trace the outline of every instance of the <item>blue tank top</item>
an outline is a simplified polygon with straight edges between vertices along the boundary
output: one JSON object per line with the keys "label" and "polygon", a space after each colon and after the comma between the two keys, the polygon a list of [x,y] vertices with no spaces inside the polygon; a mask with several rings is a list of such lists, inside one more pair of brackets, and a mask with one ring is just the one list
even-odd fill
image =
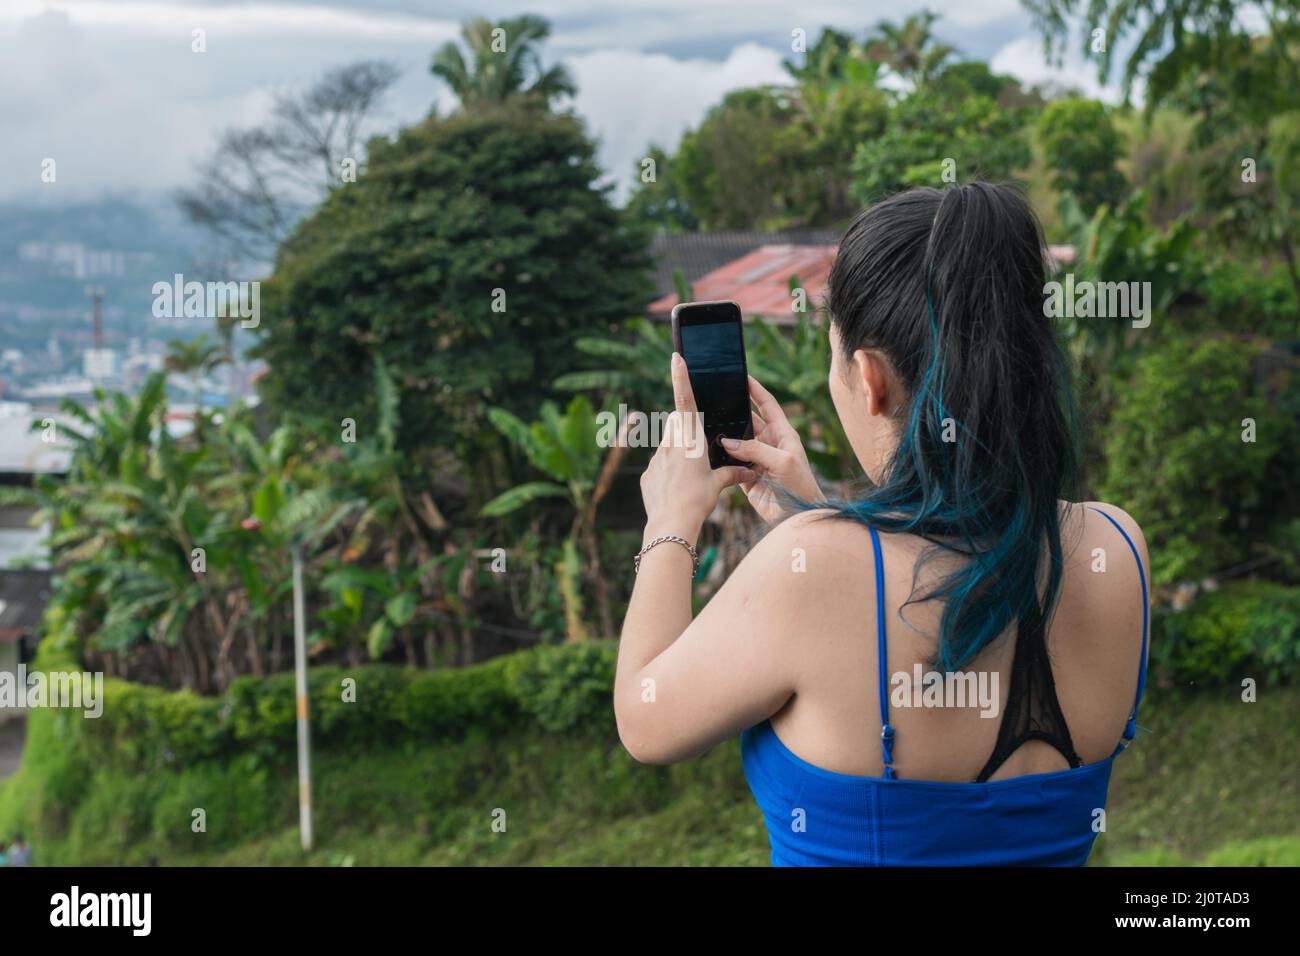
{"label": "blue tank top", "polygon": [[1134,542],[1113,518],[1098,510],[1121,533],[1137,561],[1143,596],[1142,656],[1136,698],[1121,741],[1108,759],[1059,771],[1026,775],[1002,780],[962,783],[899,779],[892,769],[894,733],[889,721],[883,564],[878,533],[870,529],[876,566],[877,643],[884,777],[846,775],[820,768],[798,757],[779,739],[768,720],[741,733],[743,769],[768,830],[773,866],[1005,866],[1082,865],[1089,855],[1106,799],[1113,760],[1135,736],[1137,713],[1145,685],[1149,611],[1145,574]]}

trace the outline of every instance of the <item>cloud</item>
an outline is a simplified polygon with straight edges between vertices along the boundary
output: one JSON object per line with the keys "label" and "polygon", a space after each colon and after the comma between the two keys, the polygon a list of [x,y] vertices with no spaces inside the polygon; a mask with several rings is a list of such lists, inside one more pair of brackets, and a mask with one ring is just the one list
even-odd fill
{"label": "cloud", "polygon": [[[79,201],[111,194],[161,194],[191,181],[197,163],[208,156],[221,130],[256,124],[267,116],[276,90],[305,86],[332,67],[370,57],[394,60],[406,73],[390,99],[389,123],[411,122],[426,114],[439,89],[426,70],[432,47],[458,33],[457,23],[426,20],[418,30],[408,20],[377,17],[366,30],[355,15],[313,7],[266,7],[249,20],[233,16],[231,8],[187,8],[176,5],[126,2],[109,6],[76,1],[20,19],[14,16],[33,4],[12,0],[0,16],[0,61],[5,64],[6,82],[0,85],[0,119],[6,131],[6,149],[0,152],[0,199]],[[58,179],[52,185],[40,181],[43,160],[55,159]],[[206,31],[206,53],[193,52],[191,31],[198,24]]]}
{"label": "cloud", "polygon": [[1096,65],[1084,60],[1076,45],[1067,47],[1061,67],[1053,66],[1045,60],[1041,37],[1023,36],[1009,42],[996,52],[990,61],[990,67],[996,72],[1013,75],[1027,85],[1043,84],[1079,90],[1084,95],[1112,103],[1119,102],[1122,97],[1117,85],[1100,83]]}
{"label": "cloud", "polygon": [[739,45],[721,63],[702,59],[680,60],[665,55],[618,49],[571,56],[565,60],[577,80],[579,91],[574,104],[599,139],[601,161],[622,191],[632,182],[635,164],[651,144],[674,150],[682,133],[733,89],[787,81],[780,53],[753,43]]}
{"label": "cloud", "polygon": [[[188,183],[224,128],[256,124],[265,117],[276,90],[305,87],[330,68],[372,57],[393,61],[404,73],[385,101],[384,129],[420,120],[435,103],[445,111],[452,97],[427,71],[434,47],[459,34],[459,20],[473,12],[466,4],[431,5],[424,0],[302,0],[248,3],[220,0],[0,0],[0,58],[6,78],[0,85],[0,127],[6,131],[6,148],[0,152],[0,198],[78,200],[125,192],[157,195]],[[859,35],[881,18],[897,20],[922,5],[899,7],[885,0],[768,0],[707,4],[692,0],[631,0],[612,7],[592,0],[549,0],[543,6],[555,27],[545,59],[565,61],[580,84],[575,106],[599,140],[601,162],[621,188],[631,183],[633,166],[651,142],[672,149],[682,133],[732,89],[786,79],[780,60],[790,54],[790,30],[801,26],[812,39],[826,23]],[[1041,67],[1042,56],[1030,39],[1004,43],[1016,28],[1001,25],[1017,0],[977,0],[946,13],[937,28],[973,34],[982,23],[981,43],[1019,75]],[[501,0],[490,12],[497,18],[538,8],[528,0]],[[51,187],[40,182],[41,162],[47,157],[58,163],[58,182]],[[206,29],[207,53],[191,52],[191,30]]]}

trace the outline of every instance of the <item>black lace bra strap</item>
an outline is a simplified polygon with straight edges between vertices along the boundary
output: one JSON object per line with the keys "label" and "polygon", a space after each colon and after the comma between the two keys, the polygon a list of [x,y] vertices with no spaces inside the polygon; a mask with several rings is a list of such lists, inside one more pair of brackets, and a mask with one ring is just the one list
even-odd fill
{"label": "black lace bra strap", "polygon": [[1063,756],[1072,769],[1083,764],[1074,747],[1068,726],[1060,707],[1046,647],[1045,629],[1041,610],[1036,608],[1019,619],[1007,701],[994,749],[975,782],[985,782],[1024,743],[1035,740],[1049,744]]}

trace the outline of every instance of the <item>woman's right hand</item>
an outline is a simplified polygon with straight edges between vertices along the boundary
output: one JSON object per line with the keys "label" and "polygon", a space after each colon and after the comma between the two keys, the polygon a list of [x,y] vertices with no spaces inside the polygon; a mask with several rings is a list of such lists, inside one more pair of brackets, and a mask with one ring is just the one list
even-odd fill
{"label": "woman's right hand", "polygon": [[723,446],[731,456],[739,460],[752,462],[752,470],[760,476],[759,480],[742,482],[741,486],[758,515],[771,525],[787,517],[788,511],[779,498],[773,486],[779,484],[804,500],[817,501],[823,498],[797,432],[793,429],[779,403],[753,376],[748,376],[749,394],[756,409],[753,413],[754,438],[748,440],[722,439]]}

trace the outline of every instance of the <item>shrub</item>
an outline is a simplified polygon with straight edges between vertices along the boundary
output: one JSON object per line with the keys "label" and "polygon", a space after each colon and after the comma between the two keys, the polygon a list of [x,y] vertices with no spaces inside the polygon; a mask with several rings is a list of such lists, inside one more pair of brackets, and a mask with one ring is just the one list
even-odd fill
{"label": "shrub", "polygon": [[612,693],[617,655],[617,644],[611,641],[540,647],[528,654],[516,655],[510,666],[510,685],[522,709],[544,730],[554,733],[612,733],[614,728]]}
{"label": "shrub", "polygon": [[1261,580],[1231,581],[1215,591],[1202,594],[1183,613],[1165,612],[1158,617],[1158,634],[1151,647],[1152,663],[1169,674],[1178,683],[1230,683],[1250,676],[1272,685],[1294,680],[1300,671],[1300,589]]}
{"label": "shrub", "polygon": [[[1253,550],[1293,516],[1296,503],[1291,479],[1272,466],[1300,441],[1300,422],[1268,398],[1254,374],[1253,362],[1263,349],[1259,343],[1217,338],[1190,340],[1176,338],[1163,344],[1140,358],[1133,381],[1118,399],[1106,434],[1106,472],[1099,491],[1102,497],[1128,510],[1141,522],[1149,547],[1153,584],[1162,585],[1203,577],[1254,556]],[[1243,441],[1243,419],[1254,419],[1254,441]],[[1275,395],[1287,395],[1287,386],[1281,381],[1268,385]]]}

